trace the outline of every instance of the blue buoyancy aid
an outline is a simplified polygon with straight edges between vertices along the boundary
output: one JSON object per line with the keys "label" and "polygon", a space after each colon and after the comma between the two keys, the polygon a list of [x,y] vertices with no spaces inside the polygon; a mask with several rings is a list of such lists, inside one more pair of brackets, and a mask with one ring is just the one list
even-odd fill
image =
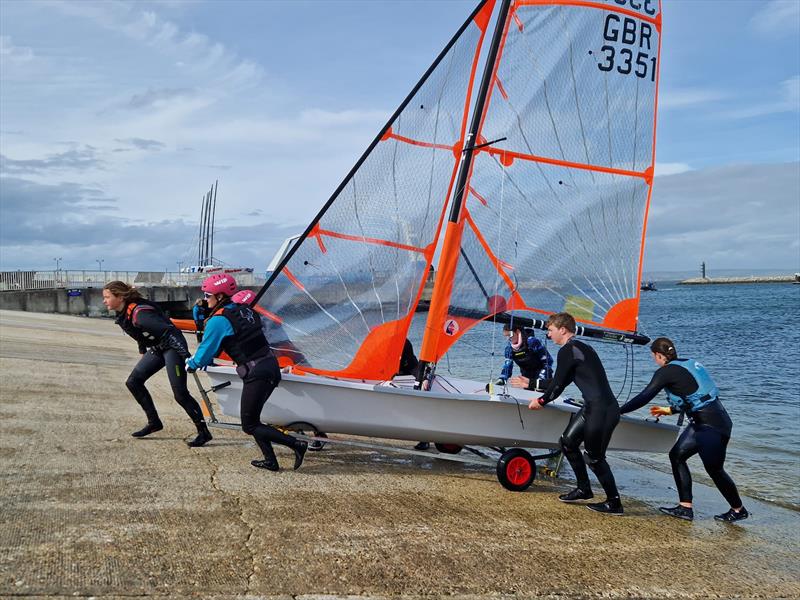
{"label": "blue buoyancy aid", "polygon": [[708,372],[702,364],[693,359],[678,359],[670,362],[669,364],[679,366],[687,370],[697,382],[698,388],[694,393],[684,397],[671,393],[668,389],[666,390],[668,401],[674,412],[679,412],[685,410],[689,413],[694,412],[714,402],[719,397],[719,391],[715,383]]}

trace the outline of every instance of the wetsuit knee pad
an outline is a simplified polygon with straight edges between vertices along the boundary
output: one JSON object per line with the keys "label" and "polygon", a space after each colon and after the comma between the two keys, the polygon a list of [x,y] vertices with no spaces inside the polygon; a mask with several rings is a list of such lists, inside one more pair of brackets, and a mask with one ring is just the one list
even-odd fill
{"label": "wetsuit knee pad", "polygon": [[562,435],[559,439],[559,443],[563,451],[573,451],[578,450],[579,444],[580,443],[576,444],[572,438],[568,436]]}
{"label": "wetsuit knee pad", "polygon": [[140,390],[144,387],[144,380],[133,373],[127,378],[125,383],[126,387],[132,392],[136,392]]}
{"label": "wetsuit knee pad", "polygon": [[594,458],[588,451],[584,451],[583,454],[584,460],[590,468],[594,468],[596,465],[604,460],[604,457]]}

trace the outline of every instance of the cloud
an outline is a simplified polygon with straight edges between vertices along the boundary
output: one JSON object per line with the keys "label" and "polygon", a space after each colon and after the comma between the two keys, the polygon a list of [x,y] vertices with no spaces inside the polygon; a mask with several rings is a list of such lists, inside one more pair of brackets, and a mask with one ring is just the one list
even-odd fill
{"label": "cloud", "polygon": [[3,61],[10,61],[18,63],[25,63],[34,59],[34,54],[32,49],[28,47],[23,47],[15,46],[12,41],[10,36],[0,35],[0,58]]}
{"label": "cloud", "polygon": [[157,151],[167,147],[163,143],[156,140],[152,140],[139,138],[135,138],[121,139],[117,138],[114,140],[120,143],[127,144],[141,150],[153,150]]}
{"label": "cloud", "polygon": [[702,260],[712,261],[717,268],[798,268],[800,264],[800,191],[800,162],[778,164],[729,166],[686,172],[659,178],[654,188],[649,218],[646,263],[648,270],[694,269]]}
{"label": "cloud", "polygon": [[[93,259],[104,258],[106,268],[139,270],[172,268],[179,259],[186,265],[195,258],[198,223],[181,219],[132,219],[116,215],[117,200],[107,195],[102,189],[71,183],[47,185],[20,178],[1,177],[0,185],[3,201],[3,218],[0,222],[0,270],[48,268],[54,255],[64,257],[63,267],[72,269],[91,268]],[[282,241],[296,231],[295,227],[266,222],[260,222],[245,226],[217,226],[215,233],[215,254],[227,263],[263,269]]]}
{"label": "cloud", "polygon": [[658,107],[661,110],[680,109],[694,107],[698,105],[712,103],[723,99],[727,96],[722,92],[715,90],[700,88],[684,88],[665,91],[659,94]]}
{"label": "cloud", "polygon": [[257,64],[247,59],[243,59],[220,43],[212,41],[208,36],[197,32],[183,32],[179,26],[149,10],[143,10],[139,4],[127,2],[58,2],[51,5],[66,14],[90,20],[97,25],[145,45],[172,59],[175,63],[198,74],[205,74],[208,85],[232,93],[259,84],[264,76],[263,69]]}
{"label": "cloud", "polygon": [[795,76],[781,82],[777,87],[772,100],[741,108],[724,111],[720,111],[717,115],[723,118],[740,119],[744,119],[788,112],[796,112],[800,111],[800,76],[796,75]]}
{"label": "cloud", "polygon": [[655,169],[655,176],[664,176],[673,175],[686,172],[693,170],[687,163],[664,163],[656,162]]}
{"label": "cloud", "polygon": [[120,105],[120,108],[132,110],[144,110],[163,105],[172,100],[189,97],[196,94],[196,90],[189,88],[167,88],[157,89],[149,88],[143,93],[134,95]]}
{"label": "cloud", "polygon": [[776,36],[800,33],[800,3],[796,0],[770,0],[750,19],[750,26],[759,34],[766,36]]}
{"label": "cloud", "polygon": [[55,170],[85,170],[93,168],[103,169],[103,161],[97,157],[96,149],[89,145],[85,145],[81,148],[74,148],[61,153],[51,154],[43,159],[28,159],[16,160],[0,154],[0,173],[8,175],[32,174]]}

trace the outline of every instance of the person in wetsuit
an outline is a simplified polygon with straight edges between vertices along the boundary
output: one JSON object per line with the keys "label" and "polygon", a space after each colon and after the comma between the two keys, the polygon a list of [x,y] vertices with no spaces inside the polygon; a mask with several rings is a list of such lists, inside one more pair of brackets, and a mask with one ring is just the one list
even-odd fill
{"label": "person in wetsuit", "polygon": [[693,517],[692,482],[686,460],[698,453],[708,474],[731,507],[728,512],[714,516],[719,521],[732,522],[745,519],[750,515],[740,499],[736,485],[723,468],[732,428],[732,421],[720,400],[718,388],[704,366],[692,359],[680,359],[672,341],[667,338],[661,337],[653,341],[650,347],[654,360],[659,366],[648,385],[636,396],[623,405],[620,410],[623,414],[639,409],[655,398],[661,390],[666,390],[669,407],[651,407],[650,411],[653,416],[664,416],[685,412],[691,421],[670,451],[669,456],[679,496],[679,505],[672,507],[660,507],[660,511],[671,516],[691,521]]}
{"label": "person in wetsuit", "polygon": [[144,299],[135,288],[121,281],[111,281],[103,287],[103,302],[108,309],[117,312],[116,323],[138,343],[141,358],[126,381],[126,385],[147,416],[148,422],[143,428],[131,434],[139,439],[164,428],[150,394],[145,386],[145,382],[156,373],[165,367],[175,399],[190,417],[197,430],[197,436],[187,444],[191,447],[202,446],[212,439],[199,405],[188,391],[184,359],[190,355],[185,338],[156,304]]}
{"label": "person in wetsuit", "polygon": [[[592,347],[575,339],[576,324],[574,319],[569,313],[558,313],[550,316],[547,323],[549,337],[557,344],[563,347],[558,351],[556,372],[544,395],[531,401],[529,409],[537,410],[558,397],[569,384],[574,382],[583,395],[584,405],[573,417],[560,438],[562,452],[569,462],[577,479],[577,488],[559,496],[559,500],[569,503],[593,498],[586,463],[590,467],[603,487],[607,497],[605,502],[586,504],[589,509],[606,514],[623,515],[623,508],[613,474],[606,460],[605,454],[613,432],[620,418],[619,406],[609,384],[603,365]],[[585,450],[582,458],[579,448],[582,442]]]}
{"label": "person in wetsuit", "polygon": [[[505,350],[505,360],[499,377],[494,385],[505,385],[508,381],[512,386],[535,390],[544,391],[552,376],[553,359],[543,344],[535,335],[533,330],[525,328],[519,325],[512,324],[504,326],[503,331],[508,340]],[[510,382],[514,364],[520,368],[522,378],[516,378]]]}
{"label": "person in wetsuit", "polygon": [[202,342],[204,325],[205,319],[208,311],[207,302],[202,298],[198,298],[192,309],[192,314],[195,325],[196,338],[198,344]]}
{"label": "person in wetsuit", "polygon": [[210,314],[206,322],[204,339],[193,356],[186,360],[187,369],[191,371],[210,365],[220,350],[224,350],[237,364],[236,371],[243,381],[240,409],[243,432],[253,436],[263,455],[263,460],[254,460],[250,463],[258,468],[277,472],[280,468],[272,446],[273,442],[289,447],[295,452],[294,470],[300,467],[308,446],[306,442],[285,434],[272,426],[263,424],[260,420],[262,410],[272,392],[281,380],[281,373],[276,359],[262,330],[261,318],[249,305],[233,303],[231,298],[237,291],[236,280],[229,274],[215,274],[205,279],[201,287],[210,309]]}

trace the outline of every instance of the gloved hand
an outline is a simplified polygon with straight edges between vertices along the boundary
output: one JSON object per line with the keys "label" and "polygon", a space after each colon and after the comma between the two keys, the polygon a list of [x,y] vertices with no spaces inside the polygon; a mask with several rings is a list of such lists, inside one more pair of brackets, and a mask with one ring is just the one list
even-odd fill
{"label": "gloved hand", "polygon": [[668,416],[672,414],[671,408],[665,407],[654,406],[650,408],[650,414],[655,417]]}
{"label": "gloved hand", "polygon": [[191,367],[190,364],[190,358],[186,358],[185,361],[185,366],[187,373],[195,373],[197,369]]}

